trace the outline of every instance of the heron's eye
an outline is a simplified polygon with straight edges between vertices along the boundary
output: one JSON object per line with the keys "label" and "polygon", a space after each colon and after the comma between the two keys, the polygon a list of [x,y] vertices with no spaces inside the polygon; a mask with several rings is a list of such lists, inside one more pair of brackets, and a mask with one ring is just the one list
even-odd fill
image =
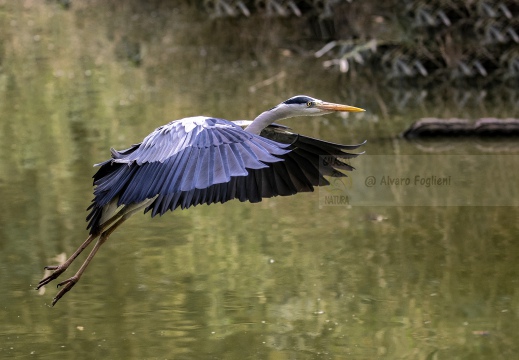
{"label": "heron's eye", "polygon": [[306,107],[311,107],[315,104],[314,103],[313,101],[308,101],[306,105],[308,106]]}

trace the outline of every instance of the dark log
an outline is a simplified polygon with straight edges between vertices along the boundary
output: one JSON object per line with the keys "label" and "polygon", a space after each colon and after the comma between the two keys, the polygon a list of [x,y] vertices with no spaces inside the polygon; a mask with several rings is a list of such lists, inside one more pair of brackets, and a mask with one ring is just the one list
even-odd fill
{"label": "dark log", "polygon": [[507,136],[519,136],[519,119],[507,119],[485,118],[480,119],[474,122],[466,119],[461,119],[453,118],[449,119],[429,118],[424,118],[417,121],[401,134],[405,138],[443,137],[460,137],[473,136],[484,137]]}
{"label": "dark log", "polygon": [[519,136],[519,119],[502,119],[488,118],[484,118],[477,121],[474,125],[474,133],[479,136]]}

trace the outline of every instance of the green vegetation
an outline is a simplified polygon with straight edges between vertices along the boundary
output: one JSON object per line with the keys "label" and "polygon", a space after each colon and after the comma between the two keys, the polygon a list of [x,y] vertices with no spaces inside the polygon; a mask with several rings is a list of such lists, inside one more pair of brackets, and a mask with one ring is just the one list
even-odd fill
{"label": "green vegetation", "polygon": [[[504,73],[478,57],[488,74],[483,77],[468,57],[462,59],[474,72],[474,76],[453,78],[447,62],[423,60],[441,57],[441,44],[452,29],[453,46],[472,48],[477,57],[489,50],[496,58],[517,50],[514,41],[477,46],[477,39],[460,39],[462,22],[444,10],[452,25],[446,26],[431,2],[426,9],[439,25],[410,28],[407,36],[396,16],[407,2],[354,0],[334,3],[333,16],[320,19],[318,13],[303,7],[301,16],[267,17],[255,10],[248,16],[211,18],[202,1],[33,0],[0,2],[0,263],[2,343],[0,357],[75,358],[183,358],[358,359],[518,358],[518,207],[318,207],[318,193],[274,199],[257,204],[235,203],[177,211],[160,218],[136,215],[104,247],[76,290],[54,309],[47,308],[55,289],[39,297],[32,287],[43,275],[42,267],[53,262],[56,254],[70,254],[86,237],[85,210],[92,197],[92,164],[107,159],[110,146],[120,149],[140,140],[154,128],[174,119],[201,114],[236,119],[251,118],[290,95],[306,93],[333,101],[342,101],[369,109],[362,118],[330,116],[314,121],[295,119],[284,122],[305,134],[344,143],[368,140],[367,154],[415,154],[430,153],[445,154],[495,154],[496,159],[478,179],[502,183],[503,191],[516,183],[518,167],[506,169],[507,176],[498,176],[499,158],[518,150],[516,142],[440,142],[417,144],[393,138],[418,117],[517,117],[518,92],[512,77],[499,80]],[[390,76],[392,60],[404,57],[405,65],[418,73],[413,76]],[[340,72],[340,60],[350,52],[348,73]],[[408,8],[407,22],[413,23],[418,7]],[[418,59],[428,73],[424,76],[411,59]],[[501,19],[517,27],[517,16]],[[482,28],[494,17],[473,22]],[[480,2],[465,2],[476,12]],[[516,15],[513,2],[503,2]],[[410,164],[395,161],[395,165],[404,169]],[[451,188],[446,197],[460,196]],[[363,167],[361,156],[354,166]]]}
{"label": "green vegetation", "polygon": [[454,81],[461,85],[486,84],[503,82],[516,87],[519,80],[519,6],[515,0],[492,1],[482,0],[447,1],[443,0],[426,1],[418,0],[361,1],[357,0],[287,1],[276,0],[252,1],[207,0],[202,3],[211,18],[234,16],[282,18],[285,23],[288,17],[298,28],[302,39],[314,38],[313,45],[320,41],[326,44],[314,55],[327,58],[323,64],[327,67],[337,68],[340,72],[374,72],[390,82],[406,83],[420,86]]}

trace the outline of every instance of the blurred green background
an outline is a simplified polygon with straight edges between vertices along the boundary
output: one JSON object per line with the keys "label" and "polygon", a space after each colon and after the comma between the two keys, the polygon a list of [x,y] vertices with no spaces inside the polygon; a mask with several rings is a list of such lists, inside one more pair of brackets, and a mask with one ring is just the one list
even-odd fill
{"label": "blurred green background", "polygon": [[[517,118],[519,113],[517,69],[517,5],[512,2],[382,2],[346,1],[298,2],[300,17],[289,3],[281,1],[287,14],[267,13],[269,2],[242,2],[252,12],[246,17],[236,1],[227,1],[236,11],[232,14],[217,1],[0,1],[0,283],[0,358],[269,359],[489,359],[518,357],[519,208],[471,206],[320,206],[318,193],[266,200],[258,204],[231,202],[224,205],[202,206],[154,218],[137,215],[110,237],[77,286],[52,309],[49,305],[56,291],[52,285],[39,293],[33,289],[43,275],[42,268],[71,253],[87,236],[85,219],[92,194],[92,165],[110,157],[109,148],[124,149],[168,121],[194,115],[207,115],[234,120],[251,118],[297,93],[366,108],[366,113],[349,117],[295,118],[283,122],[299,132],[339,143],[369,142],[362,148],[369,155],[398,155],[449,155],[484,156],[495,159],[480,176],[510,189],[518,181],[519,167],[499,168],[502,157],[519,153],[517,139],[460,139],[408,142],[397,135],[419,118]],[[437,196],[479,198],[483,188],[448,189]],[[333,6],[331,16],[322,4]],[[362,168],[362,156],[354,164]]]}

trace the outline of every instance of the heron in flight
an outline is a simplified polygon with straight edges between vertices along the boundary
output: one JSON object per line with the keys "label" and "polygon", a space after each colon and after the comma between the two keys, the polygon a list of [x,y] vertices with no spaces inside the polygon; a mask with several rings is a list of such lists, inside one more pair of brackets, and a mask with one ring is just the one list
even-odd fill
{"label": "heron in flight", "polygon": [[314,116],[337,112],[360,112],[365,110],[356,107],[326,102],[304,95],[297,95],[262,113],[252,121],[229,121],[217,118],[199,116],[173,121],[156,129],[139,143],[121,151],[111,150],[111,159],[96,165],[100,167],[94,177],[94,197],[87,217],[89,236],[63,264],[44,267],[53,272],[38,283],[37,290],[59,277],[93,240],[98,239],[89,255],[75,275],[61,282],[57,286],[62,287],[53,300],[52,306],[77,283],[90,262],[111,233],[132,215],[139,211],[150,212],[152,217],[179,208],[183,209],[202,204],[223,203],[233,199],[242,201],[259,202],[264,198],[293,195],[299,192],[313,191],[315,186],[330,185],[324,176],[341,177],[346,175],[339,170],[354,170],[340,159],[355,158],[359,153],[348,153],[364,144],[342,145],[312,138],[291,132],[289,128],[275,123],[275,121],[296,116]]}

